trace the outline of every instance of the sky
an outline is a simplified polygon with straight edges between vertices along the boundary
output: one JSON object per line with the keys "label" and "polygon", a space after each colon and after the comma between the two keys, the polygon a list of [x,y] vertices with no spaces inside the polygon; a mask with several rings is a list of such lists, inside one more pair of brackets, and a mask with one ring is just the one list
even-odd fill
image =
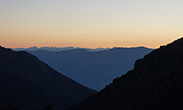
{"label": "sky", "polygon": [[151,48],[157,48],[161,45],[164,45],[173,41],[183,36],[183,5],[182,7],[183,1],[181,0],[0,0],[0,45],[11,48],[30,47],[34,46],[41,47],[45,46],[52,47],[65,47],[69,46],[80,47],[94,48],[101,47],[128,47],[145,46]]}

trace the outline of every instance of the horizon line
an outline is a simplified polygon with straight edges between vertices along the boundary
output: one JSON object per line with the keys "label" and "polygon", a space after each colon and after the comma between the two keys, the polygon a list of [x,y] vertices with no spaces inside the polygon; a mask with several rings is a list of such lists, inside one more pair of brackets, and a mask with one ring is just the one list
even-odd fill
{"label": "horizon line", "polygon": [[158,48],[154,48],[145,46],[121,46],[107,47],[98,47],[94,48],[86,47],[72,46],[65,46],[61,47],[57,46],[59,47],[53,46],[31,46],[29,47],[25,47],[11,48],[12,49],[23,49],[36,48],[40,49],[43,48],[59,48],[57,49],[62,48],[69,48],[78,49],[76,48],[85,49],[107,49],[120,48],[137,48],[141,47],[151,49],[156,49]]}

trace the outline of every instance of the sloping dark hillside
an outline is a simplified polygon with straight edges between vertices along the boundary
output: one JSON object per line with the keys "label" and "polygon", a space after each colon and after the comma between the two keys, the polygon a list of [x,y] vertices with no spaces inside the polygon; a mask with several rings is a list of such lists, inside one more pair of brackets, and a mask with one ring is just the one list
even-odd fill
{"label": "sloping dark hillside", "polygon": [[15,52],[9,49],[4,48],[0,46],[0,108],[12,106],[10,107],[17,107],[21,109],[19,110],[34,110],[38,109],[40,110],[44,108],[44,106],[52,105],[53,109],[56,110],[71,106],[72,105],[82,101],[89,96],[96,93],[96,92],[85,87],[70,79],[54,70],[46,64],[42,62],[36,57],[28,53],[23,51],[19,52]]}
{"label": "sloping dark hillside", "polygon": [[100,90],[110,83],[111,83],[114,78],[121,76],[121,74],[124,74],[129,70],[133,68],[133,65],[136,59],[141,58],[146,54],[152,51],[152,49],[150,49],[142,47],[139,47],[135,48],[115,48],[108,50],[96,52],[90,52],[84,49],[77,49],[66,51],[57,52],[41,51],[30,51],[30,53],[36,56],[40,59],[48,64],[56,70],[73,79],[81,84],[93,89]]}
{"label": "sloping dark hillside", "polygon": [[147,55],[142,59],[136,61],[134,69],[130,71],[125,75],[121,77],[114,80],[113,83],[108,86],[103,90],[97,94],[89,98],[85,101],[67,110],[182,110],[183,108],[183,51],[183,37],[171,43],[166,46],[163,46]]}

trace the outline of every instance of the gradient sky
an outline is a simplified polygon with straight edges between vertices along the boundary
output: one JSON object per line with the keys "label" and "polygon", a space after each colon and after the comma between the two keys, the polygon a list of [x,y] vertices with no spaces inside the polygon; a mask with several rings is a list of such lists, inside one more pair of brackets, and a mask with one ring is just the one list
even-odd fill
{"label": "gradient sky", "polygon": [[45,46],[62,47],[70,46],[95,48],[100,47],[125,47],[144,46],[148,47],[155,48],[168,43],[176,39],[181,37],[183,34],[183,5],[182,7],[183,1],[181,0],[0,0],[0,45],[7,47],[14,48],[36,46],[41,47]]}

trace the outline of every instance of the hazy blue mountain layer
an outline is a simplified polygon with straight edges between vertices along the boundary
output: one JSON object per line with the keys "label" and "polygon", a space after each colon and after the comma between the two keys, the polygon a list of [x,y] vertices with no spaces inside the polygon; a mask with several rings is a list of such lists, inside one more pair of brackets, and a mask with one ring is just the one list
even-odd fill
{"label": "hazy blue mountain layer", "polygon": [[136,59],[142,58],[144,55],[152,51],[152,49],[144,48],[146,47],[138,47],[136,48],[114,48],[112,49],[95,52],[90,52],[85,49],[77,49],[58,52],[52,52],[43,50],[33,51],[28,51],[32,54],[36,56],[41,60],[45,62],[55,69],[56,70],[60,72],[74,80],[88,87],[96,90],[100,90],[104,88],[107,85],[112,82],[113,79],[120,76],[125,73],[129,70],[133,68],[133,65]]}

